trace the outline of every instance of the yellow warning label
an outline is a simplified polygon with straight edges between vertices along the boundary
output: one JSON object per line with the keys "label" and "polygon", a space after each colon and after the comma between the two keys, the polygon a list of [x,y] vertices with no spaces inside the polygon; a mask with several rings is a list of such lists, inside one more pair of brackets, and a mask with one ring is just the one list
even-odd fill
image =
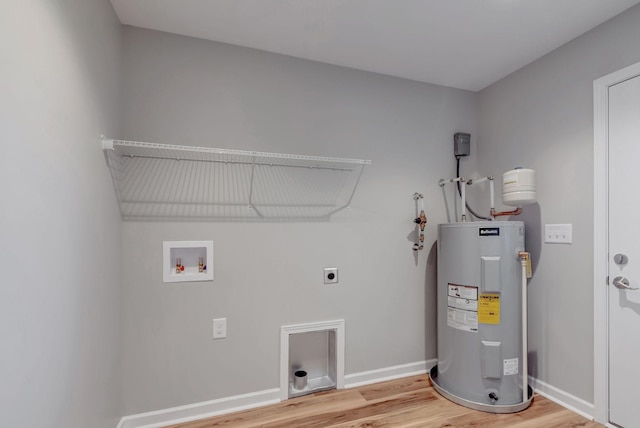
{"label": "yellow warning label", "polygon": [[488,324],[500,324],[500,294],[490,293],[486,294],[480,294],[478,304],[478,319],[479,323]]}

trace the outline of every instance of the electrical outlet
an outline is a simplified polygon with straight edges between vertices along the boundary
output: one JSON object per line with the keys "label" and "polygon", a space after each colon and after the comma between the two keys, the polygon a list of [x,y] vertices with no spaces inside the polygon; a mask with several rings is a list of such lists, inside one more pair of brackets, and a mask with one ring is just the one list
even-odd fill
{"label": "electrical outlet", "polygon": [[213,319],[213,339],[219,339],[226,338],[227,336],[227,322],[226,318],[221,318],[217,319]]}
{"label": "electrical outlet", "polygon": [[331,284],[338,283],[338,268],[325,268],[324,271],[324,283],[327,284]]}
{"label": "electrical outlet", "polygon": [[572,244],[572,224],[545,224],[545,243]]}

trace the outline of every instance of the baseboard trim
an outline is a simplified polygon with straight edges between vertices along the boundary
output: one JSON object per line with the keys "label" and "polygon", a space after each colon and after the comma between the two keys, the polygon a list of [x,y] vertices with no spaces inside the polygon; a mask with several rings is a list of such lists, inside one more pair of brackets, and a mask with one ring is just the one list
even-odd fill
{"label": "baseboard trim", "polygon": [[548,399],[590,420],[594,420],[595,408],[594,404],[586,401],[538,379],[529,376],[529,382],[535,392]]}
{"label": "baseboard trim", "polygon": [[[116,428],[158,428],[168,425],[187,422],[234,412],[280,403],[280,388],[275,388],[266,390],[223,398],[123,417]],[[426,373],[437,363],[436,358],[422,361],[356,373],[345,375],[345,388],[353,388],[370,384]],[[545,382],[529,376],[529,382],[536,393],[590,420],[594,419],[595,408],[593,404],[566,392]]]}
{"label": "baseboard trim", "polygon": [[[275,388],[268,390],[228,397],[155,411],[126,416],[121,419],[117,428],[158,428],[172,424],[183,423],[234,412],[280,403],[280,388]],[[437,363],[436,359],[411,363],[345,375],[345,388],[351,388],[426,373]]]}
{"label": "baseboard trim", "polygon": [[277,388],[272,389],[228,397],[155,411],[138,414],[123,417],[119,423],[117,428],[158,428],[173,424],[188,422],[196,420],[273,404],[280,403],[280,390]]}
{"label": "baseboard trim", "polygon": [[437,362],[437,359],[432,359],[421,361],[373,370],[345,375],[345,388],[347,389],[400,378],[427,373]]}

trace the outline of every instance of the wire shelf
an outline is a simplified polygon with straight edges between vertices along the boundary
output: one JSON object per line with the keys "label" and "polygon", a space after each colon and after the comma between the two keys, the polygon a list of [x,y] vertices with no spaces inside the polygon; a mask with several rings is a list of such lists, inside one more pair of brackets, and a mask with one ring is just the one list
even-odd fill
{"label": "wire shelf", "polygon": [[102,144],[107,164],[110,169],[123,220],[179,220],[323,218],[328,217],[350,205],[365,166],[372,163],[367,160],[320,157],[150,143],[108,139],[103,137]]}

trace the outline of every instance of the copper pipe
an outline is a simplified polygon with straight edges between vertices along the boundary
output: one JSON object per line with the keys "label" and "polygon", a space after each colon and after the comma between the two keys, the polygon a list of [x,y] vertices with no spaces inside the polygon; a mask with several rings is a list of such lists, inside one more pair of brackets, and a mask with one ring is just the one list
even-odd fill
{"label": "copper pipe", "polygon": [[515,210],[511,211],[496,212],[492,207],[490,214],[492,217],[505,216],[515,215],[519,215],[522,213],[522,209],[523,208],[519,207]]}

